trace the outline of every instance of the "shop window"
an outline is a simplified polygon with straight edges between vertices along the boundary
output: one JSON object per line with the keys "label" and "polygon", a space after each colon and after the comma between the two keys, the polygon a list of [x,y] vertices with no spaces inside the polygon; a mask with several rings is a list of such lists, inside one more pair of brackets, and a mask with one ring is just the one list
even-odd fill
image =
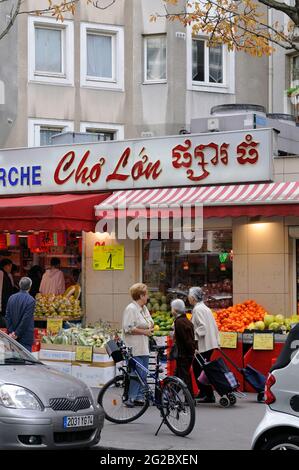
{"label": "shop window", "polygon": [[147,83],[166,82],[166,68],[167,64],[166,59],[166,35],[155,35],[151,36],[144,37],[144,81]]}
{"label": "shop window", "polygon": [[187,292],[191,286],[201,286],[205,292],[205,303],[212,308],[225,308],[232,305],[232,232],[228,230],[220,230],[216,231],[204,231],[204,235],[203,246],[199,251],[187,252],[183,249],[184,244],[177,240],[143,240],[143,281],[148,285],[150,290],[160,292],[164,295],[177,292]]}

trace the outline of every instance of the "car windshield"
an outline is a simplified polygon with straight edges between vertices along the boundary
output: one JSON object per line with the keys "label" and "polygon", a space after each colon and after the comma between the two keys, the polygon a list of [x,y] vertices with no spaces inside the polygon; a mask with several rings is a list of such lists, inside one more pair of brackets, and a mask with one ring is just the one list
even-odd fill
{"label": "car windshield", "polygon": [[0,365],[19,364],[36,364],[41,363],[35,359],[30,353],[25,351],[18,343],[10,338],[4,333],[0,332]]}

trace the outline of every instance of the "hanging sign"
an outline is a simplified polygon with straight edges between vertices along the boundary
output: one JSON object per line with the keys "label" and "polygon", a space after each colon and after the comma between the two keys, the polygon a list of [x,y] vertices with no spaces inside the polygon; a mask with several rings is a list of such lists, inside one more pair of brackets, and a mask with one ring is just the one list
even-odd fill
{"label": "hanging sign", "polygon": [[238,348],[237,347],[237,344],[238,336],[237,332],[220,332],[220,344],[221,348],[234,349]]}
{"label": "hanging sign", "polygon": [[92,362],[93,360],[93,347],[91,346],[76,346],[75,356],[75,360],[79,362]]}
{"label": "hanging sign", "polygon": [[256,350],[273,350],[274,348],[274,334],[272,333],[255,333],[253,336],[253,349]]}
{"label": "hanging sign", "polygon": [[125,256],[124,249],[124,245],[109,245],[107,246],[95,246],[93,252],[93,270],[102,270],[104,271],[109,270],[124,270],[124,254]]}
{"label": "hanging sign", "polygon": [[63,320],[61,319],[52,319],[48,318],[47,321],[47,330],[48,334],[52,335],[56,335],[62,329],[63,325]]}

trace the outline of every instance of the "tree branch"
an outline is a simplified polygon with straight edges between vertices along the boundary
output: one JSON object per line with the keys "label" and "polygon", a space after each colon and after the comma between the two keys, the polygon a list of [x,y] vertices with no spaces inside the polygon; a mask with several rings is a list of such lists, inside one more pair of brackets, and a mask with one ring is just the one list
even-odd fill
{"label": "tree branch", "polygon": [[22,1],[23,0],[18,0],[15,10],[10,16],[10,19],[7,25],[4,29],[0,34],[0,40],[6,35],[7,35],[10,30],[14,24],[14,23],[16,19],[19,14]]}

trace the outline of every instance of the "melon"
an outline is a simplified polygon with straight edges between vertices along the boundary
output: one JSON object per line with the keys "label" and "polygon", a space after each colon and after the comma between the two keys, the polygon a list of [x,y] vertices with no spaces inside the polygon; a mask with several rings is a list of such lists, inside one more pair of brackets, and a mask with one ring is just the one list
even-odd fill
{"label": "melon", "polygon": [[255,328],[261,330],[261,331],[265,329],[265,323],[262,321],[257,321],[255,324]]}
{"label": "melon", "polygon": [[275,320],[274,315],[272,315],[266,314],[264,317],[264,321],[266,328],[268,328],[270,324],[274,322]]}
{"label": "melon", "polygon": [[275,331],[279,330],[280,326],[280,324],[276,322],[274,322],[269,325],[269,329]]}
{"label": "melon", "polygon": [[278,324],[283,324],[285,319],[284,316],[279,314],[280,315],[276,315],[275,318],[275,322],[280,323]]}

